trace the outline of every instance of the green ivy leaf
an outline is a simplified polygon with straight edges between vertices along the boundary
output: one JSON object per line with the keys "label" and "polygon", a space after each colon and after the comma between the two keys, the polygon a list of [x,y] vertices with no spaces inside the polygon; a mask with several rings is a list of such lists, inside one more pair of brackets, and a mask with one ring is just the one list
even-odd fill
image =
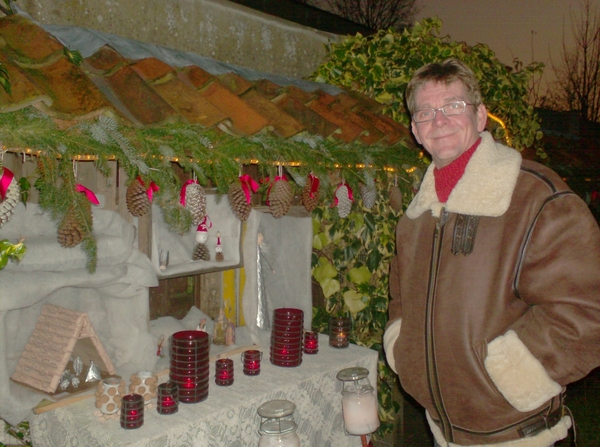
{"label": "green ivy leaf", "polygon": [[348,276],[351,282],[355,284],[361,284],[366,283],[370,281],[372,275],[368,268],[364,266],[357,268],[353,268],[349,271]]}
{"label": "green ivy leaf", "polygon": [[321,281],[320,282],[325,298],[328,298],[332,296],[340,290],[340,284],[337,280],[329,278],[326,278]]}
{"label": "green ivy leaf", "polygon": [[353,290],[349,290],[343,293],[344,302],[349,311],[353,314],[355,314],[361,311],[366,308],[367,304],[362,301],[363,295]]}
{"label": "green ivy leaf", "polygon": [[313,276],[323,287],[323,282],[327,279],[329,279],[337,277],[338,273],[336,269],[326,257],[320,257],[319,260],[319,266],[315,267],[313,271]]}

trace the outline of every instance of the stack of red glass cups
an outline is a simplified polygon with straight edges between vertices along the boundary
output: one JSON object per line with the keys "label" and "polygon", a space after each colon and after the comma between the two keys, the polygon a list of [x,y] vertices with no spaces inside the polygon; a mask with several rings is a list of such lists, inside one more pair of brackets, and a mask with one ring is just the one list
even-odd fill
{"label": "stack of red glass cups", "polygon": [[292,367],[299,366],[302,361],[302,354],[303,324],[303,311],[295,308],[279,308],[274,310],[273,326],[271,336],[271,342],[270,359],[271,363],[277,366],[288,367]]}
{"label": "stack of red glass cups", "polygon": [[210,340],[208,334],[202,331],[189,330],[174,333],[171,338],[170,343],[170,370],[169,377],[178,387],[178,395],[180,403],[196,403],[204,400],[208,397],[209,379],[209,372],[210,366],[209,362]]}

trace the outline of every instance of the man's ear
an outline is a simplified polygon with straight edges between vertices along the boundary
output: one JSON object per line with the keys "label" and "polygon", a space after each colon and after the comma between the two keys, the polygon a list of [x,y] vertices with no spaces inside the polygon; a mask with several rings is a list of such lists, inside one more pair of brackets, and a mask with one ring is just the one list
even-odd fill
{"label": "man's ear", "polygon": [[481,132],[485,130],[487,122],[487,111],[486,107],[482,104],[480,104],[477,109],[477,124],[478,132]]}
{"label": "man's ear", "polygon": [[417,124],[413,121],[411,119],[411,129],[414,136],[416,140],[419,144],[422,144],[418,134]]}

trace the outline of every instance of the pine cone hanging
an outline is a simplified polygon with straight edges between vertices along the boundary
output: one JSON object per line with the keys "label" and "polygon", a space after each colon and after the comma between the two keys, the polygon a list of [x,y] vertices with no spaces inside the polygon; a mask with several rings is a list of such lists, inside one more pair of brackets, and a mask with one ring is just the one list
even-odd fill
{"label": "pine cone hanging", "polygon": [[[13,176],[13,178],[7,189],[4,201],[0,201],[0,228],[9,221],[19,201],[20,197],[20,187],[17,180]],[[0,174],[2,170],[0,166]]]}
{"label": "pine cone hanging", "polygon": [[352,201],[349,196],[349,190],[346,184],[342,184],[336,189],[335,195],[338,200],[337,206],[338,212],[340,218],[344,218],[348,216],[350,212],[352,204]]}
{"label": "pine cone hanging", "polygon": [[270,190],[268,199],[269,201],[269,207],[273,217],[280,218],[288,212],[293,200],[293,191],[291,186],[288,181],[281,179],[275,181]]}
{"label": "pine cone hanging", "polygon": [[185,207],[191,212],[193,219],[193,225],[196,226],[200,224],[206,215],[206,196],[204,188],[197,183],[191,183],[186,186],[185,195]]}
{"label": "pine cone hanging", "polygon": [[126,193],[126,201],[128,210],[133,216],[138,217],[145,215],[150,210],[151,203],[145,188],[136,178],[129,186]]}
{"label": "pine cone hanging", "polygon": [[[313,181],[310,177],[310,175],[307,179],[306,184],[302,191],[302,201],[305,208],[308,212],[312,212],[318,204],[319,195],[319,191],[318,187],[315,191],[312,191]],[[311,190],[312,192],[312,198],[311,195]]]}
{"label": "pine cone hanging", "polygon": [[245,193],[242,188],[243,187],[237,182],[231,185],[228,191],[228,198],[230,206],[238,219],[242,221],[246,221],[250,214],[251,210],[251,205],[247,202]]}
{"label": "pine cone hanging", "polygon": [[[66,213],[59,225],[57,238],[60,245],[67,248],[74,247],[83,241],[85,234],[85,230],[81,221],[77,217],[77,212],[74,205]],[[76,206],[82,206],[81,210],[86,214],[91,223],[91,205],[89,201],[85,200],[77,204]]]}
{"label": "pine cone hanging", "polygon": [[402,211],[403,207],[403,195],[400,189],[396,186],[392,186],[389,191],[389,201],[390,205],[394,211],[398,212]]}
{"label": "pine cone hanging", "polygon": [[370,187],[365,184],[360,183],[360,189],[363,205],[365,208],[370,209],[375,205],[377,196],[377,192],[376,188],[374,184]]}
{"label": "pine cone hanging", "polygon": [[208,248],[205,244],[201,243],[198,243],[195,248],[192,259],[195,261],[198,260],[210,261],[210,253]]}

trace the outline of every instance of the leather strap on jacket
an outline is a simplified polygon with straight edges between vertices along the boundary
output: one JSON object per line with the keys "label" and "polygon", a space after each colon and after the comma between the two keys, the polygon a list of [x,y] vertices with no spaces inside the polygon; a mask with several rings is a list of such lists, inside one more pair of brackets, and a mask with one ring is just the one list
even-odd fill
{"label": "leather strap on jacket", "polygon": [[462,254],[467,257],[472,251],[474,246],[475,238],[479,220],[479,216],[466,215],[458,213],[454,229],[452,248],[452,253],[455,255]]}

